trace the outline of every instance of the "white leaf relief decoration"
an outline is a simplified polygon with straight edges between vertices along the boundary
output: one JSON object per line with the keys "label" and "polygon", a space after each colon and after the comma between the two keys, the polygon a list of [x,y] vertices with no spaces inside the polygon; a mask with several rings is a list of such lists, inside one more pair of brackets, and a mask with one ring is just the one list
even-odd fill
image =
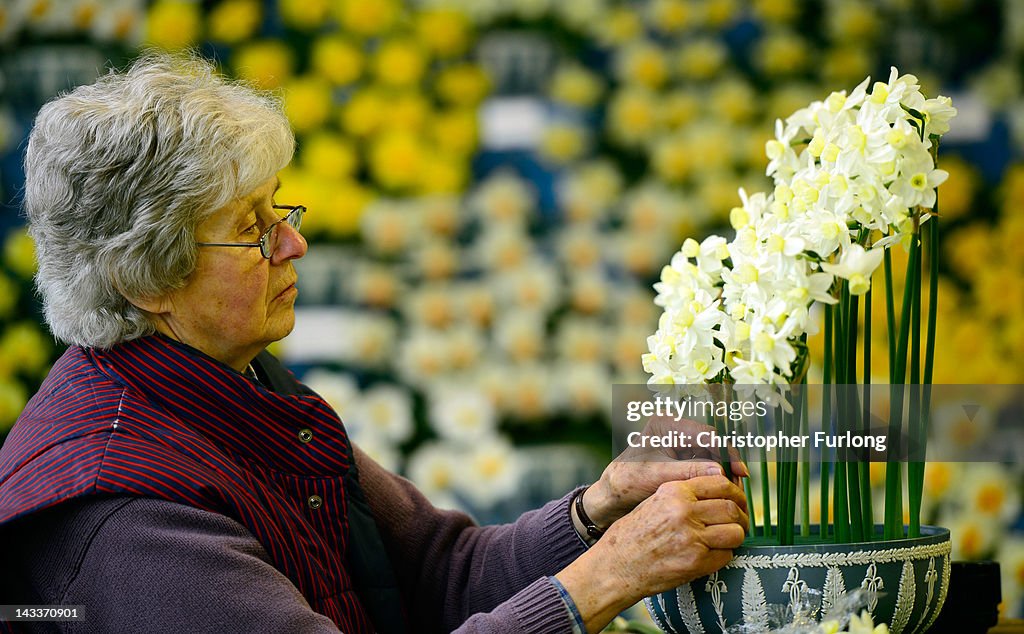
{"label": "white leaf relief decoration", "polygon": [[828,567],[822,592],[822,615],[828,615],[832,609],[836,606],[846,593],[845,582],[841,570],[835,567]]}
{"label": "white leaf relief decoration", "polygon": [[[661,614],[668,614],[664,610],[664,600],[660,594],[655,597],[645,597],[644,602],[649,614],[659,629],[668,634],[678,634],[668,621],[661,617]],[[655,601],[660,605],[661,612],[656,611],[654,607]]]}
{"label": "white leaf relief decoration", "polygon": [[690,584],[684,584],[677,589],[677,604],[683,623],[690,634],[705,634],[696,606],[692,590]]}
{"label": "white leaf relief decoration", "polygon": [[903,565],[900,579],[895,612],[893,618],[891,629],[892,634],[901,634],[909,622],[914,605],[916,590],[915,570],[912,563],[908,559]]}
{"label": "white leaf relief decoration", "polygon": [[753,569],[747,569],[744,573],[742,592],[742,606],[743,620],[746,627],[753,631],[768,631],[768,610],[766,596],[757,571]]}

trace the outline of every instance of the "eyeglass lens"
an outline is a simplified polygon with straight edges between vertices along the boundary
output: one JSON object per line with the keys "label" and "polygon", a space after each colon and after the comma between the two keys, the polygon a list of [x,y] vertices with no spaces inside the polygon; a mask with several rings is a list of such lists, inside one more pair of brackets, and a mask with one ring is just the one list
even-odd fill
{"label": "eyeglass lens", "polygon": [[280,239],[280,226],[283,222],[288,224],[297,231],[301,228],[302,218],[305,208],[301,206],[297,206],[290,211],[286,216],[279,221],[274,223],[268,232],[261,237],[260,244],[261,252],[264,257],[269,259],[276,251],[279,245]]}

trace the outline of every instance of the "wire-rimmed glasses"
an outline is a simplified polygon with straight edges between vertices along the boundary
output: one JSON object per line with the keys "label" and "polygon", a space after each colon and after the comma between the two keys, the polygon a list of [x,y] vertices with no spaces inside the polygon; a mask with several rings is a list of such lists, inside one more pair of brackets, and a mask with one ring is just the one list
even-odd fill
{"label": "wire-rimmed glasses", "polygon": [[218,247],[259,247],[261,255],[266,259],[270,259],[276,251],[279,244],[279,225],[285,222],[297,231],[300,229],[303,216],[306,211],[306,207],[299,205],[273,205],[274,209],[290,210],[288,214],[272,224],[263,232],[257,242],[235,242],[231,243],[211,242],[197,242],[197,246]]}

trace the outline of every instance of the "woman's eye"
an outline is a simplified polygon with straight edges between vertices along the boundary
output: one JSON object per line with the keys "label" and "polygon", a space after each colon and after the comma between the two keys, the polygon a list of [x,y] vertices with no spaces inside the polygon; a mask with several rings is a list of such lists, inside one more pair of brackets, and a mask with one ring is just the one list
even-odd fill
{"label": "woman's eye", "polygon": [[243,233],[248,234],[253,234],[258,233],[258,225],[255,223],[246,229],[245,229]]}

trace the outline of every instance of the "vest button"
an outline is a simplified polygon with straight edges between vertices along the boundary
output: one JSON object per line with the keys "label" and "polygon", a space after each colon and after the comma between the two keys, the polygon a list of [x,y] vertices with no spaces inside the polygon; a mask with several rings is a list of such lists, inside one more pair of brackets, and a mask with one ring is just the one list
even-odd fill
{"label": "vest button", "polygon": [[298,431],[298,438],[301,443],[305,444],[310,442],[313,437],[313,431],[307,428],[304,428]]}
{"label": "vest button", "polygon": [[320,508],[323,504],[323,499],[318,495],[312,495],[308,497],[307,502],[310,509],[316,510]]}

